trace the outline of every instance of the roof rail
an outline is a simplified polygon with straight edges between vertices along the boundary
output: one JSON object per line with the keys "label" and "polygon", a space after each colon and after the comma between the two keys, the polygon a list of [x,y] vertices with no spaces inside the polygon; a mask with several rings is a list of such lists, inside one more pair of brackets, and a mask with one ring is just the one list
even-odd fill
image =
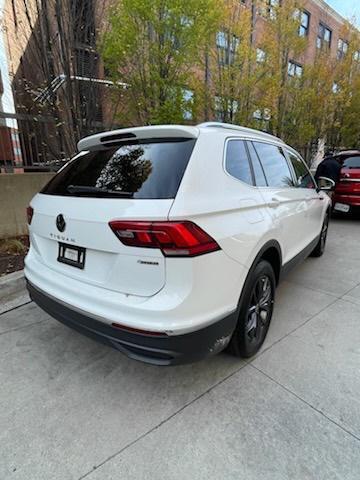
{"label": "roof rail", "polygon": [[284,143],[280,138],[259,130],[249,128],[237,125],[219,122],[205,122],[197,125],[198,128],[220,128],[239,131],[240,132],[248,133],[256,135],[260,137],[271,139],[279,142]]}

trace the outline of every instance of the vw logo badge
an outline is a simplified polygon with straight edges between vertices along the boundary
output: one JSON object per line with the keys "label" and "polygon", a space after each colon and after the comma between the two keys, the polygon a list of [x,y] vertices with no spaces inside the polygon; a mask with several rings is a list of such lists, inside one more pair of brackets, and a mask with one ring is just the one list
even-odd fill
{"label": "vw logo badge", "polygon": [[61,214],[59,214],[56,219],[56,224],[57,228],[60,232],[64,232],[64,231],[66,227],[66,223],[63,215]]}

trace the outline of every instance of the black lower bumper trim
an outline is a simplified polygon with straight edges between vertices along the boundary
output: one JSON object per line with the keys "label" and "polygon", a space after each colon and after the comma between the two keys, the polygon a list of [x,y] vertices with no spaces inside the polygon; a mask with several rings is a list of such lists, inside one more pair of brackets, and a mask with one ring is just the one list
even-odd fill
{"label": "black lower bumper trim", "polygon": [[207,327],[187,334],[174,336],[157,336],[143,335],[122,330],[95,319],[60,302],[43,292],[27,281],[27,286],[30,296],[35,303],[57,320],[81,333],[110,346],[118,350],[131,358],[156,365],[170,365],[192,363],[224,349],[235,328],[237,320],[237,313],[235,312]]}

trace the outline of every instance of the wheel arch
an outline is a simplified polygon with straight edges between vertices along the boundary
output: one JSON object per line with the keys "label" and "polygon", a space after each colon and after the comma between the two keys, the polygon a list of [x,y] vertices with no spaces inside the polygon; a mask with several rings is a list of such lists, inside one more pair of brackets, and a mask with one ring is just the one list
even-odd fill
{"label": "wheel arch", "polygon": [[253,261],[251,266],[249,270],[249,275],[253,270],[259,262],[260,260],[264,260],[268,261],[271,265],[274,271],[277,284],[279,283],[280,276],[281,272],[282,262],[282,254],[281,247],[278,241],[274,240],[270,240],[265,243],[261,248]]}
{"label": "wheel arch", "polygon": [[238,310],[239,312],[244,296],[245,286],[247,283],[250,276],[258,264],[261,260],[265,260],[269,262],[274,270],[276,282],[277,285],[280,279],[282,266],[282,253],[280,245],[276,240],[269,240],[261,247],[253,261],[249,269],[241,292],[238,305]]}
{"label": "wheel arch", "polygon": [[281,274],[282,260],[282,255],[281,248],[278,242],[274,240],[275,241],[268,242],[261,250],[258,256],[255,261],[258,261],[262,259],[268,261],[271,265],[274,271],[277,284],[279,283],[280,278]]}

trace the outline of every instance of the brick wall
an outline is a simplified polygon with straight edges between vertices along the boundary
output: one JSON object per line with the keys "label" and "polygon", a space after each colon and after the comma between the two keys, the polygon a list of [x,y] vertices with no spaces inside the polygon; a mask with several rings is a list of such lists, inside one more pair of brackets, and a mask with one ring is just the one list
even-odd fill
{"label": "brick wall", "polygon": [[[330,54],[334,59],[337,54],[338,39],[343,38],[342,35],[346,22],[344,18],[322,0],[303,0],[304,8],[310,15],[310,20],[307,47],[305,54],[301,58],[295,59],[303,65],[314,63],[317,51],[317,39],[320,22],[329,28],[332,32],[332,36],[330,50]],[[259,42],[266,22],[264,18],[257,16],[256,21],[256,26],[254,38],[255,44]],[[247,0],[246,7],[251,9],[252,0]]]}
{"label": "brick wall", "polygon": [[338,14],[322,0],[307,0],[305,3],[305,8],[310,14],[310,25],[308,41],[308,46],[304,60],[305,64],[314,62],[317,50],[316,44],[319,26],[320,22],[328,27],[332,32],[332,36],[330,50],[330,54],[334,59],[337,54],[338,39],[342,38],[341,33],[344,28],[345,22],[343,18]]}

